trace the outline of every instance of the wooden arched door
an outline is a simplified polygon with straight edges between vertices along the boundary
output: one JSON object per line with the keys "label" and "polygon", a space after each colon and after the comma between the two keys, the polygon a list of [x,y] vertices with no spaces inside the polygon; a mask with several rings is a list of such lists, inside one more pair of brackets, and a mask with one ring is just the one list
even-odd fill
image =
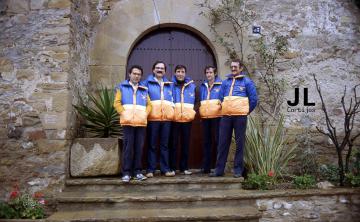
{"label": "wooden arched door", "polygon": [[[167,65],[167,78],[171,79],[173,75],[175,66],[179,64],[185,65],[187,68],[187,74],[196,82],[197,90],[204,79],[204,68],[208,65],[216,65],[215,59],[212,51],[205,41],[195,34],[186,30],[175,28],[161,28],[150,33],[143,37],[134,47],[128,58],[127,68],[133,65],[140,65],[143,67],[145,75],[142,77],[145,78],[152,73],[152,66],[155,61],[159,60],[164,61]],[[200,168],[202,163],[202,142],[201,123],[198,113],[192,125],[189,164],[189,168]],[[144,156],[148,154],[145,149]]]}

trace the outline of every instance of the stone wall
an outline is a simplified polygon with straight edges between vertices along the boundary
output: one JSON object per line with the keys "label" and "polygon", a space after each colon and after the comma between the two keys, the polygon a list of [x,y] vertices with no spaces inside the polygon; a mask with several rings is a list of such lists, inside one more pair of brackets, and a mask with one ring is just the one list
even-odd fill
{"label": "stone wall", "polygon": [[[343,119],[344,113],[341,106],[341,98],[345,86],[347,86],[347,96],[353,95],[351,88],[360,83],[360,47],[359,43],[360,31],[360,9],[351,1],[344,0],[318,1],[305,0],[299,1],[287,0],[279,1],[251,1],[250,7],[258,14],[253,24],[262,26],[262,33],[268,37],[273,37],[274,33],[288,37],[289,50],[277,63],[276,75],[287,80],[287,90],[282,111],[286,116],[286,125],[290,130],[290,134],[294,137],[292,141],[300,143],[299,150],[310,149],[318,155],[320,163],[335,163],[336,156],[333,144],[327,137],[317,132],[316,126],[326,129],[324,114],[321,109],[321,102],[316,90],[312,74],[316,74],[330,116],[340,137],[343,133]],[[258,67],[253,76],[259,85],[259,72],[263,72],[257,56],[250,48],[248,52],[249,63],[254,64]],[[309,112],[302,112],[302,108],[308,108],[303,105],[304,87],[309,89],[309,102],[315,102],[315,107],[308,107],[315,111]],[[294,88],[300,88],[300,105],[291,108],[286,104],[286,100],[294,101]],[[359,133],[360,125],[360,118],[356,117],[354,131]],[[257,37],[253,35],[248,35],[250,46]],[[355,143],[360,146],[360,139]]]}
{"label": "stone wall", "polygon": [[69,75],[70,41],[71,37],[70,28],[71,11],[70,13],[71,0],[20,0],[18,1],[0,1],[0,8],[1,12],[0,19],[0,107],[0,198],[5,197],[13,185],[18,184],[21,189],[28,189],[33,192],[39,190],[43,190],[57,193],[63,184],[66,173],[70,133],[69,128],[69,115],[71,111],[71,98],[72,94],[68,84]]}
{"label": "stone wall", "polygon": [[279,192],[259,194],[263,198],[257,198],[256,203],[259,209],[262,213],[262,217],[259,221],[263,222],[272,221],[280,222],[285,221],[357,221],[360,215],[360,209],[359,194],[349,190],[349,192],[340,190],[326,191],[317,190],[311,191],[305,191],[296,193],[291,191],[287,192]]}
{"label": "stone wall", "polygon": [[[122,1],[118,0],[93,0],[89,1],[73,0],[2,0],[0,4],[0,181],[0,197],[5,197],[13,184],[18,183],[24,188],[29,188],[33,191],[40,190],[59,191],[67,174],[68,160],[68,151],[71,139],[76,133],[76,120],[71,104],[78,102],[78,95],[85,97],[85,91],[90,88],[88,83],[102,82],[110,86],[124,78],[127,58],[132,47],[140,37],[159,26],[173,26],[186,28],[201,36],[213,49],[222,76],[229,71],[226,63],[227,57],[225,50],[215,42],[215,37],[209,30],[209,21],[199,15],[200,9],[193,4],[199,1],[153,0]],[[286,104],[282,109],[286,115],[286,123],[294,136],[294,141],[302,143],[300,149],[307,147],[316,149],[322,162],[333,162],[334,158],[331,141],[315,132],[315,125],[322,125],[324,121],[311,73],[317,73],[330,113],[341,133],[342,110],[339,103],[344,84],[351,87],[360,82],[360,48],[359,43],[360,11],[348,0],[297,0],[265,1],[255,0],[249,6],[258,14],[253,25],[261,25],[263,34],[270,36],[275,32],[289,37],[290,50],[281,60],[278,66],[277,74],[286,78],[289,84],[286,98],[293,100],[294,87],[309,88],[309,100],[316,102],[315,113],[288,112]],[[249,29],[244,43],[247,63],[256,65],[253,76],[254,80],[259,84],[259,72],[263,71],[250,44],[259,37],[252,34]],[[354,129],[360,129],[358,119]]]}

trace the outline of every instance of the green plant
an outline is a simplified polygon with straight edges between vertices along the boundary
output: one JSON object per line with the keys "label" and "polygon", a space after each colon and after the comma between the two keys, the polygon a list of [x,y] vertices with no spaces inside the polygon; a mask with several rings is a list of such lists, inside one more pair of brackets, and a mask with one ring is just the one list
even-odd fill
{"label": "green plant", "polygon": [[255,51],[259,54],[260,62],[263,66],[264,72],[260,71],[260,79],[264,84],[260,84],[260,91],[265,87],[264,93],[258,106],[260,111],[273,118],[276,119],[280,118],[279,114],[282,105],[284,101],[284,97],[286,90],[287,83],[286,83],[285,79],[275,75],[276,64],[277,64],[280,57],[284,55],[287,50],[288,52],[288,42],[286,37],[280,35],[274,34],[273,41],[268,40],[268,44],[265,37],[266,36],[262,36],[258,39],[257,39],[253,45]]}
{"label": "green plant", "polygon": [[314,176],[305,174],[306,175],[300,176],[296,176],[293,181],[294,184],[297,189],[307,189],[315,187],[316,181]]}
{"label": "green plant", "polygon": [[351,173],[349,173],[345,175],[345,182],[349,185],[353,187],[359,187],[360,185],[360,175],[355,175]]}
{"label": "green plant", "polygon": [[339,130],[334,123],[334,119],[331,119],[326,104],[325,104],[321,89],[315,74],[312,74],[321,103],[321,109],[325,117],[326,129],[316,126],[317,131],[326,136],[331,140],[336,151],[338,160],[339,178],[339,182],[340,186],[344,186],[345,174],[350,172],[349,166],[350,162],[350,158],[352,155],[352,150],[355,140],[360,136],[360,132],[356,132],[354,129],[354,123],[356,128],[355,120],[357,119],[356,116],[360,111],[360,98],[357,93],[360,84],[355,85],[352,89],[353,95],[347,97],[347,87],[345,84],[343,93],[340,101],[342,108],[344,116],[343,123],[343,133],[339,133]]}
{"label": "green plant", "polygon": [[267,190],[271,188],[271,186],[275,184],[276,182],[276,181],[275,177],[268,174],[262,175],[252,173],[250,174],[249,174],[247,179],[245,180],[243,184],[245,189],[254,189]]}
{"label": "green plant", "polygon": [[0,203],[0,218],[13,219],[23,218],[28,219],[40,219],[45,217],[45,214],[43,206],[45,203],[44,195],[40,193],[36,193],[32,196],[26,193],[22,194],[16,185],[10,195],[9,199],[7,203]]}
{"label": "green plant", "polygon": [[85,103],[83,99],[80,99],[79,105],[73,105],[79,115],[86,121],[83,125],[86,131],[91,133],[95,137],[100,137],[104,138],[111,137],[122,137],[122,129],[120,125],[119,118],[118,114],[113,106],[114,99],[115,95],[113,90],[109,90],[105,87],[101,87],[94,95],[87,93],[89,100],[89,104]]}
{"label": "green plant", "polygon": [[350,171],[355,175],[360,175],[360,150],[358,149],[354,151],[352,155],[352,161],[349,168],[350,168]]}
{"label": "green plant", "polygon": [[278,125],[273,126],[270,124],[263,127],[259,120],[251,117],[248,118],[248,124],[246,134],[245,164],[248,170],[252,173],[260,175],[267,175],[268,172],[273,172],[276,176],[280,176],[284,171],[289,161],[295,157],[295,151],[296,145],[289,147],[287,145],[288,138],[285,134],[284,122],[284,118],[282,115],[280,119],[277,124]]}
{"label": "green plant", "polygon": [[10,206],[6,203],[2,202],[0,202],[0,218],[11,219],[15,218],[19,218],[18,213]]}
{"label": "green plant", "polygon": [[320,174],[322,178],[332,182],[337,182],[339,179],[339,170],[337,166],[333,165],[321,165],[320,168]]}

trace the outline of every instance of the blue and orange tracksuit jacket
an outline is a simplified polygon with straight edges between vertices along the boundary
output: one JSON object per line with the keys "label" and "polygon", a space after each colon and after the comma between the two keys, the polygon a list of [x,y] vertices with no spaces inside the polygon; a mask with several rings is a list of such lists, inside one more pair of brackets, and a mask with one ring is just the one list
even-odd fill
{"label": "blue and orange tracksuit jacket", "polygon": [[220,117],[221,115],[221,105],[220,94],[221,90],[222,80],[217,76],[212,86],[210,87],[207,80],[202,83],[200,87],[200,106],[199,110],[201,118],[213,118]]}
{"label": "blue and orange tracksuit jacket", "polygon": [[227,79],[223,80],[220,94],[220,98],[222,102],[222,115],[234,116],[239,115],[243,116],[251,113],[256,107],[258,98],[257,97],[256,88],[252,80],[246,76],[244,72],[241,72],[239,75],[235,76],[231,74],[227,75]]}
{"label": "blue and orange tracksuit jacket", "polygon": [[150,99],[148,95],[148,88],[141,83],[138,84],[137,88],[135,88],[130,84],[129,80],[126,80],[121,83],[115,87],[116,92],[114,102],[114,106],[117,111],[120,115],[120,124],[123,126],[147,126],[147,117],[151,109]]}
{"label": "blue and orange tracksuit jacket", "polygon": [[173,92],[173,83],[167,80],[166,77],[163,77],[163,81],[160,83],[156,80],[154,74],[150,74],[146,80],[144,81],[144,85],[148,87],[149,96],[152,109],[148,117],[148,121],[172,121],[174,117],[174,113]]}
{"label": "blue and orange tracksuit jacket", "polygon": [[173,88],[173,94],[175,106],[175,113],[173,121],[176,122],[191,122],[195,117],[196,112],[194,111],[195,97],[195,91],[196,87],[193,80],[192,81],[189,77],[185,77],[185,80],[183,85],[178,85],[175,76],[173,76],[174,87]]}

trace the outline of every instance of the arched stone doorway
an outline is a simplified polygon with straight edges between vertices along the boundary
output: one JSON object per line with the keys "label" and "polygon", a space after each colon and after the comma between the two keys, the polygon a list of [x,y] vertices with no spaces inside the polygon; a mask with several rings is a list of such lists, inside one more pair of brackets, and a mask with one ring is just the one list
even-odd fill
{"label": "arched stone doorway", "polygon": [[[175,66],[179,64],[185,65],[187,68],[187,75],[193,79],[198,87],[199,87],[204,78],[203,68],[208,65],[216,65],[215,57],[211,49],[203,39],[194,33],[188,30],[179,28],[172,28],[168,27],[154,30],[143,37],[135,44],[128,58],[127,68],[133,65],[142,65],[145,74],[143,78],[146,78],[148,74],[151,74],[152,64],[157,60],[164,61],[167,65],[167,78],[171,79],[173,75]],[[198,114],[193,122],[191,137],[190,153],[189,164],[190,168],[200,168],[202,163],[202,147],[201,124]]]}

